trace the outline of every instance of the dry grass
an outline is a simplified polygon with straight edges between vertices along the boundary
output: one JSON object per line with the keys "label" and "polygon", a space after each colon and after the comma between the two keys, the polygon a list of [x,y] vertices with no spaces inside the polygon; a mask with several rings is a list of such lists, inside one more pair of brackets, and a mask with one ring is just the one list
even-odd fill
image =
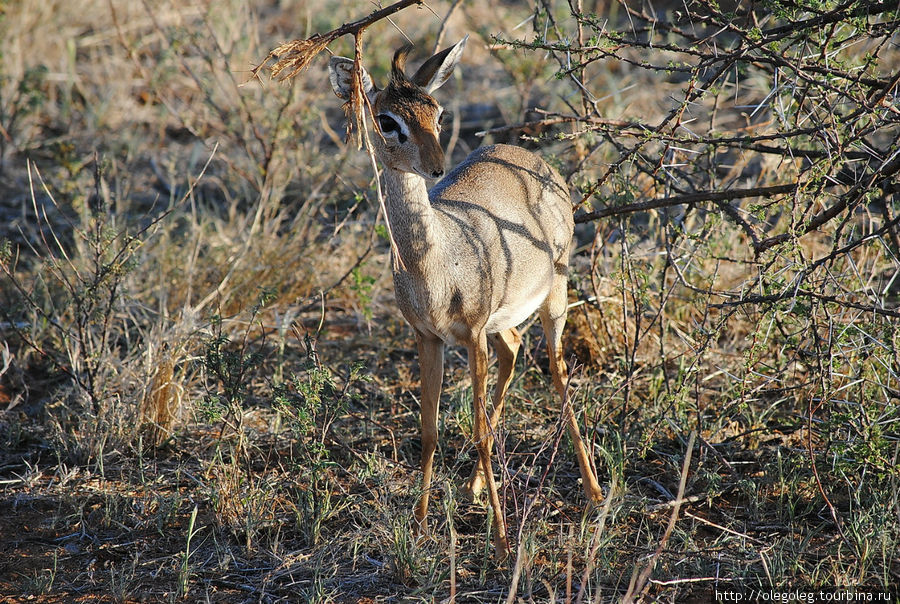
{"label": "dry grass", "polygon": [[[418,384],[414,342],[392,301],[389,255],[368,160],[341,141],[341,101],[331,94],[322,53],[288,86],[272,81],[248,82],[252,67],[282,42],[333,29],[370,11],[368,4],[336,0],[323,12],[316,3],[151,3],[100,0],[93,2],[22,2],[4,13],[0,50],[0,505],[0,599],[130,601],[497,602],[517,596],[525,601],[610,602],[630,593],[647,601],[705,601],[717,586],[895,586],[900,580],[897,413],[900,335],[895,317],[825,300],[795,298],[766,304],[728,306],[721,293],[756,296],[781,292],[851,233],[869,233],[885,223],[874,204],[855,213],[840,232],[813,233],[758,258],[745,232],[709,206],[661,210],[579,226],[572,275],[568,353],[573,369],[572,394],[610,497],[600,509],[586,510],[537,333],[529,326],[498,444],[498,470],[515,550],[509,569],[492,562],[485,507],[463,501],[456,488],[472,468],[471,405],[465,360],[459,351],[448,351],[430,538],[417,539],[411,530],[418,478]],[[498,45],[489,34],[525,35],[531,6],[477,1],[457,5],[446,23],[445,44],[472,32],[461,72],[440,94],[456,117],[447,141],[456,160],[483,141],[474,132],[530,119],[533,105],[564,113],[582,102],[579,90],[553,76],[559,66],[549,54]],[[672,109],[685,81],[623,61],[597,61],[584,74],[589,87],[607,92],[596,105],[609,118],[659,121]],[[883,291],[881,300],[897,300],[897,235],[887,233],[834,258],[813,276],[826,295]],[[577,123],[531,132],[523,144],[539,146],[584,193],[624,152]],[[403,31],[427,54],[451,3],[431,3],[370,26],[362,47],[373,78],[382,81]],[[770,92],[750,74],[728,107],[700,100],[691,110],[724,131],[767,133],[778,125],[744,109]],[[723,155],[720,178],[741,186],[783,181],[805,169],[801,160],[775,163],[748,152]],[[602,191],[614,201],[664,195],[656,181],[626,161]],[[739,207],[768,233],[789,232],[809,216],[800,205],[755,208]],[[352,41],[339,38],[329,50],[352,57]],[[622,7],[586,2],[616,21]],[[682,148],[666,158],[676,164],[694,157]],[[625,129],[620,145],[633,145],[642,134]]]}

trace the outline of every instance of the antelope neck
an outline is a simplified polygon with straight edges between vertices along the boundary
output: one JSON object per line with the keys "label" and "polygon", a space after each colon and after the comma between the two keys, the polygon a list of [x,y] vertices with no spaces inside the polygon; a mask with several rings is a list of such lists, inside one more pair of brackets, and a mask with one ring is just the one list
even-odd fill
{"label": "antelope neck", "polygon": [[440,261],[441,253],[439,245],[441,228],[430,202],[424,178],[416,174],[398,171],[387,166],[384,170],[387,216],[402,262],[407,272],[421,274],[428,272],[429,266]]}

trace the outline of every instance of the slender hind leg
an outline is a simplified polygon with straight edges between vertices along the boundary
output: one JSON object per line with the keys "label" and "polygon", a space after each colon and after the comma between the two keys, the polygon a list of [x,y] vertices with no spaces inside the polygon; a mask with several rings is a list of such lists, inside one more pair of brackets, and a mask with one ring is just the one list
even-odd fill
{"label": "slender hind leg", "polygon": [[[507,330],[491,335],[498,360],[498,372],[493,401],[493,409],[490,421],[489,446],[493,446],[493,436],[501,418],[503,410],[505,396],[512,379],[514,367],[521,341],[521,336],[514,327]],[[474,498],[481,493],[485,484],[485,475],[480,464],[476,462],[469,478],[463,488],[463,492],[470,497]]]}
{"label": "slender hind leg", "polygon": [[550,365],[553,382],[562,403],[565,407],[565,413],[568,431],[574,447],[582,479],[585,494],[589,500],[596,502],[603,501],[603,494],[592,465],[591,459],[583,442],[575,415],[567,396],[566,387],[568,377],[567,368],[564,360],[561,339],[566,320],[567,306],[567,282],[565,274],[556,275],[552,290],[540,310],[540,318],[545,334],[550,361]]}
{"label": "slender hind leg", "polygon": [[494,518],[494,534],[495,556],[499,559],[505,558],[508,550],[505,519],[491,465],[492,441],[489,430],[490,419],[488,415],[486,405],[487,349],[486,333],[482,332],[473,336],[472,341],[467,344],[469,369],[472,377],[474,425],[474,439],[479,457],[479,463],[484,474]]}

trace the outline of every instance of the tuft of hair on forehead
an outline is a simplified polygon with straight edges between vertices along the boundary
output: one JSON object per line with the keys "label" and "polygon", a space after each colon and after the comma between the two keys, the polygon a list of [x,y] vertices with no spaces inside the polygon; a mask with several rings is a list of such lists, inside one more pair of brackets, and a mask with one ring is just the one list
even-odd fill
{"label": "tuft of hair on forehead", "polygon": [[406,44],[395,51],[392,61],[391,76],[391,80],[398,84],[410,82],[405,73],[406,60],[409,54],[413,49],[413,44]]}

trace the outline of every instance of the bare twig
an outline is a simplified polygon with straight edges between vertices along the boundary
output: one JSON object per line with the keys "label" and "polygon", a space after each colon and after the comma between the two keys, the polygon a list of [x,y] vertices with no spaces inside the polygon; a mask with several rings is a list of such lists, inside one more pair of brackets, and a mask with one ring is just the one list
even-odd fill
{"label": "bare twig", "polygon": [[604,208],[575,216],[575,223],[583,223],[611,216],[623,215],[652,209],[704,202],[719,202],[750,197],[765,197],[773,195],[790,193],[796,190],[797,184],[786,184],[769,186],[719,191],[708,191],[662,198],[618,206]]}
{"label": "bare twig", "polygon": [[667,527],[654,553],[643,567],[635,567],[628,589],[622,601],[627,604],[633,602],[641,596],[649,586],[649,577],[671,535],[677,521],[681,505],[685,501],[684,495],[692,454],[693,446],[697,435],[696,431],[692,431],[688,441],[680,479],[678,492]]}
{"label": "bare twig", "polygon": [[442,44],[444,35],[446,32],[446,26],[452,14],[462,1],[460,0],[454,0],[441,22],[438,32],[436,36],[434,45],[431,53],[435,55]]}
{"label": "bare twig", "polygon": [[900,318],[900,311],[890,309],[880,308],[874,305],[865,305],[860,303],[842,299],[832,295],[827,295],[803,289],[793,289],[789,291],[778,294],[751,296],[737,300],[732,300],[721,303],[711,303],[709,307],[716,308],[733,307],[737,306],[767,304],[799,298],[807,298],[835,304],[848,308],[870,312],[876,315],[894,318]]}
{"label": "bare twig", "polygon": [[265,59],[251,70],[253,78],[258,78],[260,71],[268,65],[270,61],[275,61],[270,70],[273,77],[283,81],[291,79],[303,71],[324,48],[339,37],[350,34],[358,38],[368,26],[414,4],[419,5],[424,4],[424,0],[400,0],[391,5],[375,11],[363,18],[346,24],[323,34],[317,34],[305,39],[297,39],[284,43],[269,52]]}
{"label": "bare twig", "polygon": [[569,123],[581,122],[596,125],[612,126],[620,128],[626,128],[636,126],[635,122],[623,120],[600,118],[589,116],[585,117],[581,116],[556,116],[544,118],[540,120],[536,120],[492,128],[490,129],[476,132],[476,136],[482,137],[497,134],[501,134],[516,130],[540,129],[548,126]]}

